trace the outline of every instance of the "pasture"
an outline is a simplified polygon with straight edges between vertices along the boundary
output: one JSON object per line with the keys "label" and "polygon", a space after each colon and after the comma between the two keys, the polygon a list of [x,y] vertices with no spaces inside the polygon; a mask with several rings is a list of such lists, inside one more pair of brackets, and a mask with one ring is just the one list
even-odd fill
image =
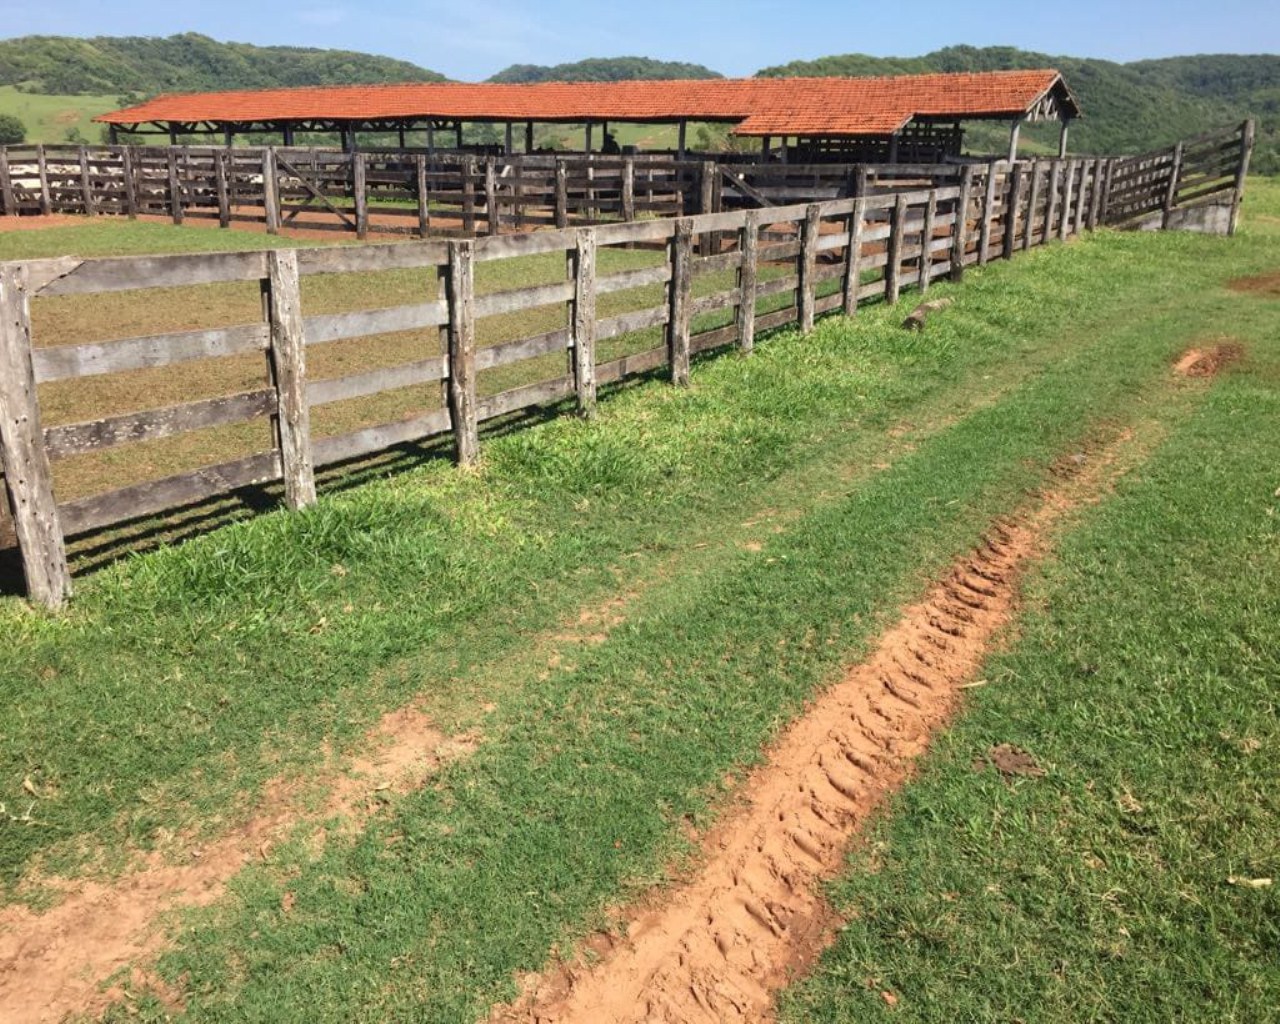
{"label": "pasture", "polygon": [[[760,337],[752,355],[695,358],[688,389],[648,379],[603,392],[593,420],[565,417],[485,437],[479,468],[462,472],[427,449],[373,467],[301,512],[273,511],[87,572],[69,609],[54,616],[5,597],[0,797],[0,1002],[32,1021],[50,1008],[120,1020],[477,1021],[558,962],[607,962],[636,905],[655,907],[714,854],[700,843],[743,802],[772,742],[1002,518],[1016,517],[1060,484],[1064,466],[1114,460],[1114,471],[1040,537],[1012,620],[904,789],[879,807],[830,890],[835,943],[780,1000],[780,1019],[1263,1019],[1280,1000],[1275,903],[1276,727],[1280,384],[1280,188],[1253,180],[1237,237],[1101,232],[970,270],[964,283],[933,286],[954,302],[917,334],[899,328],[904,309],[879,304]],[[270,236],[100,223],[0,236],[2,256],[278,245]],[[390,305],[435,283],[397,270],[306,296],[318,311]],[[87,341],[121,314],[112,295],[49,300],[39,330]],[[84,930],[85,894],[145,907],[162,938]],[[486,264],[516,276],[477,284],[494,290],[564,279],[564,257]],[[257,316],[257,290],[222,285],[211,318]],[[1212,376],[1185,378],[1172,369],[1189,348],[1232,352]],[[1039,771],[1004,774],[990,762],[1001,743],[1025,752]],[[177,294],[136,331],[168,330],[189,312]],[[357,406],[334,412],[333,431],[398,411]],[[655,254],[620,249],[610,270],[645,269]],[[132,395],[105,388],[95,403],[157,398],[152,380]],[[374,339],[371,358],[404,358],[395,338]]]}

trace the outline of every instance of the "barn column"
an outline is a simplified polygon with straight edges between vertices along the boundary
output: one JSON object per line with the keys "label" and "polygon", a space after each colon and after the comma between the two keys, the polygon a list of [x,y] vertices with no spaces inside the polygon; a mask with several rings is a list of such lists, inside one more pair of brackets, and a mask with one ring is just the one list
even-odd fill
{"label": "barn column", "polygon": [[589,121],[585,124],[584,141],[585,147],[584,152],[589,155],[592,151],[593,139],[593,123]]}
{"label": "barn column", "polygon": [[685,160],[686,153],[687,119],[680,119],[678,127],[678,137],[677,160]]}
{"label": "barn column", "polygon": [[292,125],[285,124],[282,131],[283,143],[285,147],[294,147],[294,129]]}
{"label": "barn column", "polygon": [[1011,163],[1017,160],[1017,154],[1020,130],[1022,123],[1022,118],[1014,120],[1011,128],[1008,159]]}
{"label": "barn column", "polygon": [[772,139],[769,135],[762,138],[761,149],[761,159],[767,162],[770,158]]}
{"label": "barn column", "polygon": [[1071,118],[1067,117],[1063,117],[1061,121],[1058,154],[1059,159],[1066,157],[1068,142],[1068,134]]}
{"label": "barn column", "polygon": [[505,145],[504,150],[506,156],[510,157],[513,153],[514,138],[513,137],[513,126],[512,122],[508,121],[505,126]]}
{"label": "barn column", "polygon": [[455,148],[461,150],[463,146],[463,122],[459,120],[455,122]]}
{"label": "barn column", "polygon": [[534,122],[528,121],[525,126],[525,152],[528,154],[534,152]]}
{"label": "barn column", "polygon": [[108,141],[110,145],[117,145],[119,141],[118,134],[118,129],[116,124],[113,123],[108,125]]}

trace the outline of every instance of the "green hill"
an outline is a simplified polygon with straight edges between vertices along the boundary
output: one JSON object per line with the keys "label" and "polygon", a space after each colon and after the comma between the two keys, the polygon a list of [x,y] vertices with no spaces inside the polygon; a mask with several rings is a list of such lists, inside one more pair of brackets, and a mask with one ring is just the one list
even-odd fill
{"label": "green hill", "polygon": [[[838,55],[766,68],[757,73],[764,77],[852,76],[1054,67],[1062,72],[1086,115],[1072,130],[1072,150],[1105,153],[1134,152],[1168,145],[1177,140],[1254,116],[1258,121],[1259,136],[1253,167],[1260,173],[1280,173],[1280,57],[1239,55],[1186,56],[1124,64],[1095,59],[1050,55],[1011,48],[954,46],[915,58],[879,58],[861,54]],[[994,128],[973,130],[969,142],[977,148],[991,148],[1005,133]],[[1046,143],[1049,132],[1043,129],[1026,133],[1031,145]]]}
{"label": "green hill", "polygon": [[649,58],[624,56],[612,58],[591,58],[576,62],[550,66],[527,64],[513,65],[487,79],[495,83],[522,83],[579,81],[602,82],[614,81],[722,78],[721,74],[699,64],[657,61]]}
{"label": "green hill", "polygon": [[443,80],[443,76],[404,61],[350,51],[224,43],[193,32],[164,38],[130,37],[100,37],[85,39],[55,36],[30,36],[0,41],[0,86],[11,85],[30,93],[62,95],[82,94],[119,95],[228,89]]}

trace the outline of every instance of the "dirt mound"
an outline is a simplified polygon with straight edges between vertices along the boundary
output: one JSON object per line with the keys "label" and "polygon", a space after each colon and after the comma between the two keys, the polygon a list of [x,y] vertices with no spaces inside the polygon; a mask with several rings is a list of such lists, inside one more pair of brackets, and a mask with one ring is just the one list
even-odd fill
{"label": "dirt mound", "polygon": [[1280,297],[1280,270],[1234,279],[1228,282],[1226,286],[1229,290],[1241,293],[1259,295],[1270,297]]}
{"label": "dirt mound", "polygon": [[588,945],[598,964],[582,959],[525,980],[523,996],[512,1006],[495,1008],[490,1024],[619,1024],[644,1021],[670,1024],[747,1022],[768,1018],[775,991],[804,970],[831,939],[835,920],[820,894],[819,883],[839,870],[849,840],[883,800],[904,781],[915,760],[956,709],[967,680],[975,673],[1015,609],[1017,572],[1040,550],[1042,532],[1062,513],[1103,485],[1126,434],[1112,449],[1073,463],[1078,469],[1030,515],[996,523],[978,548],[958,561],[950,573],[882,637],[874,653],[830,689],[779,739],[768,761],[745,785],[745,805],[716,828],[704,842],[705,863],[697,877],[674,891],[652,898],[656,908],[634,912],[624,938],[598,936]]}
{"label": "dirt mound", "polygon": [[1206,378],[1215,376],[1225,367],[1239,360],[1244,354],[1243,344],[1232,341],[1222,341],[1210,347],[1198,348],[1191,348],[1181,355],[1174,366],[1174,371],[1179,375],[1196,378]]}
{"label": "dirt mound", "polygon": [[385,716],[360,746],[367,753],[348,767],[350,771],[327,778],[328,797],[320,812],[304,812],[297,788],[284,782],[269,786],[260,808],[251,821],[213,843],[189,850],[185,863],[168,863],[158,855],[148,856],[137,870],[114,882],[48,882],[69,893],[61,903],[41,915],[19,906],[0,910],[0,1013],[6,1024],[51,1024],[71,1015],[95,1015],[120,998],[120,989],[100,990],[101,982],[120,969],[133,964],[135,982],[142,976],[134,964],[163,948],[162,916],[173,909],[208,905],[223,894],[227,881],[252,859],[263,857],[299,823],[338,818],[344,830],[358,828],[375,810],[386,792],[405,792],[421,785],[426,775],[441,764],[468,755],[480,740],[473,734],[447,738],[418,710],[404,707]]}

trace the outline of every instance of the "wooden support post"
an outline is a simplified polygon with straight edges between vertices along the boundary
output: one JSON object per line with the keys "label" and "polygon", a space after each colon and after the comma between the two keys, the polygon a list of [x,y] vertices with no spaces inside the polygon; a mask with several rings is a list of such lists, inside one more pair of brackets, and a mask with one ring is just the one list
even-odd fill
{"label": "wooden support post", "polygon": [[623,164],[621,190],[621,216],[624,221],[630,222],[635,220],[636,213],[635,208],[635,162],[633,157],[625,157]]}
{"label": "wooden support post", "polygon": [[968,240],[968,219],[972,201],[973,179],[973,165],[967,164],[961,169],[960,184],[960,192],[956,205],[956,213],[953,234],[954,241],[952,255],[951,280],[957,283],[963,279],[966,263]]}
{"label": "wooden support post", "polygon": [[686,156],[687,124],[687,120],[681,119],[678,125],[678,135],[677,160],[681,161],[685,160]]}
{"label": "wooden support post", "polygon": [[485,187],[486,221],[488,235],[495,235],[499,233],[501,228],[501,220],[498,197],[498,181],[496,167],[496,160],[492,155],[485,158]]}
{"label": "wooden support post", "polygon": [[846,263],[843,281],[843,311],[845,315],[852,316],[856,314],[858,302],[858,294],[861,284],[861,255],[863,227],[866,214],[865,206],[867,202],[860,191],[849,219],[850,242],[846,249]]}
{"label": "wooden support post", "polygon": [[1061,173],[1063,164],[1062,160],[1054,160],[1051,165],[1051,169],[1042,242],[1046,244],[1054,237],[1059,201],[1059,196],[1061,185]]}
{"label": "wooden support post", "polygon": [[1162,213],[1161,229],[1165,231],[1169,229],[1170,224],[1182,169],[1184,145],[1182,141],[1177,141],[1173,151],[1173,160],[1170,168],[1169,179],[1161,207]]}
{"label": "wooden support post", "polygon": [[39,207],[42,215],[49,215],[52,211],[52,198],[49,185],[46,152],[43,143],[36,146],[37,162],[37,169],[39,185]]}
{"label": "wooden support post", "polygon": [[980,221],[980,228],[978,250],[978,262],[979,266],[985,266],[989,259],[989,250],[996,199],[997,179],[997,163],[993,161],[987,164],[984,195]]}
{"label": "wooden support post", "polygon": [[504,156],[509,158],[513,155],[514,137],[513,122],[507,121],[505,125],[504,148]]}
{"label": "wooden support post", "polygon": [[886,302],[891,305],[898,301],[900,290],[900,277],[903,240],[908,212],[908,202],[905,195],[899,194],[892,210],[888,243],[887,261],[885,267],[885,290]]}
{"label": "wooden support post", "polygon": [[138,212],[137,183],[136,179],[133,146],[125,146],[122,151],[122,172],[124,180],[125,206],[127,217],[131,220],[136,219]]}
{"label": "wooden support post", "polygon": [[806,207],[806,215],[802,226],[800,250],[798,261],[799,280],[798,295],[798,305],[799,325],[801,333],[808,333],[813,330],[815,322],[816,284],[815,280],[817,248],[820,230],[821,208],[820,204],[811,204]]}
{"label": "wooden support post", "polygon": [[475,196],[475,187],[477,174],[475,158],[467,157],[461,164],[463,183],[463,230],[468,237],[474,237],[476,233]]}
{"label": "wooden support post", "polygon": [[1058,151],[1058,159],[1065,159],[1067,152],[1069,127],[1071,118],[1064,118],[1061,121],[1060,133]]}
{"label": "wooden support post", "polygon": [[354,201],[357,238],[362,240],[367,237],[369,222],[367,184],[367,174],[366,153],[356,151],[350,154],[352,177],[352,193]]}
{"label": "wooden support post", "polygon": [[1088,210],[1086,203],[1088,195],[1087,188],[1090,164],[1090,160],[1078,160],[1079,178],[1076,192],[1074,226],[1075,233],[1079,234],[1085,229]]}
{"label": "wooden support post", "polygon": [[1103,177],[1104,159],[1100,157],[1093,161],[1091,173],[1091,184],[1090,201],[1087,222],[1088,229],[1092,231],[1097,227],[1103,190]]}
{"label": "wooden support post", "polygon": [[177,153],[175,147],[169,147],[166,152],[167,162],[167,177],[170,207],[172,220],[175,225],[182,225],[184,215],[182,199],[182,188],[178,172]]}
{"label": "wooden support post", "polygon": [[277,397],[277,413],[274,417],[287,507],[297,510],[312,504],[316,499],[308,404],[306,393],[305,345],[296,250],[272,250],[266,254],[268,277],[263,281],[270,336],[270,364]]}
{"label": "wooden support post", "polygon": [[230,196],[228,186],[228,170],[227,166],[230,159],[230,154],[226,149],[215,151],[213,159],[215,178],[215,188],[217,197],[219,226],[223,228],[229,228],[231,221]]}
{"label": "wooden support post", "polygon": [[3,467],[5,486],[30,599],[53,609],[61,606],[70,595],[72,587],[44,441],[32,356],[28,272],[21,264],[0,264],[0,463]]}
{"label": "wooden support post", "polygon": [[80,146],[78,151],[81,194],[83,210],[86,215],[91,217],[97,214],[97,210],[92,185],[89,151],[86,146]]}
{"label": "wooden support post", "polygon": [[[703,161],[700,166],[699,177],[699,204],[697,212],[701,214],[706,214],[714,212],[714,186],[717,173],[716,164],[712,161]],[[704,257],[712,255],[715,241],[714,233],[704,233],[698,239],[698,253]]]}
{"label": "wooden support post", "polygon": [[1072,199],[1076,166],[1076,160],[1071,160],[1066,165],[1066,172],[1063,187],[1062,214],[1059,229],[1059,238],[1063,240],[1067,239],[1071,232],[1073,207]]}
{"label": "wooden support post", "polygon": [[1040,161],[1036,160],[1031,164],[1030,173],[1030,186],[1026,213],[1023,226],[1024,234],[1022,243],[1024,251],[1028,251],[1032,247],[1036,226],[1035,216],[1040,194],[1041,170]]}
{"label": "wooden support post", "polygon": [[476,400],[474,276],[474,242],[470,239],[449,242],[449,272],[447,277],[449,317],[448,346],[449,379],[447,396],[455,442],[456,458],[459,466],[474,466],[479,461],[479,451]]}
{"label": "wooden support post", "polygon": [[744,353],[750,353],[754,346],[758,268],[759,234],[759,211],[750,209],[745,215],[744,224],[739,233],[739,248],[743,259],[738,270],[738,282],[737,328],[739,349]]}
{"label": "wooden support post", "polygon": [[933,259],[932,248],[937,203],[936,190],[931,188],[926,203],[921,233],[921,253],[919,263],[918,288],[922,295],[927,292],[931,284]]}
{"label": "wooden support post", "polygon": [[1247,174],[1251,156],[1255,142],[1255,122],[1248,118],[1242,127],[1240,159],[1236,171],[1228,234],[1232,236],[1236,233]]}
{"label": "wooden support post", "polygon": [[7,147],[0,146],[0,198],[3,202],[5,216],[16,217],[19,213],[13,188],[11,171],[8,156]]}
{"label": "wooden support post", "polygon": [[1111,192],[1113,177],[1117,160],[1113,157],[1106,160],[1105,179],[1099,217],[1102,223],[1106,224],[1111,200]]}
{"label": "wooden support post", "polygon": [[418,153],[415,158],[417,204],[418,229],[420,237],[427,238],[429,234],[430,222],[429,192],[426,154]]}
{"label": "wooden support post", "polygon": [[1008,196],[1005,213],[1004,233],[1002,243],[1002,254],[1004,259],[1012,259],[1015,249],[1017,232],[1020,220],[1019,213],[1021,202],[1023,168],[1020,164],[1014,164],[1008,179]]}
{"label": "wooden support post", "polygon": [[691,220],[682,217],[676,223],[670,254],[671,276],[668,289],[669,318],[667,331],[671,381],[674,385],[683,386],[689,384],[691,310],[693,229]]}
{"label": "wooden support post", "polygon": [[262,151],[264,214],[267,233],[278,234],[281,224],[279,203],[278,182],[275,151],[269,146]]}
{"label": "wooden support post", "polygon": [[1017,153],[1020,129],[1022,124],[1022,119],[1018,118],[1013,121],[1011,129],[1008,156],[1008,160],[1012,163],[1017,161]]}
{"label": "wooden support post", "polygon": [[595,350],[596,332],[596,236],[593,228],[583,228],[578,230],[574,266],[574,294],[571,327],[573,369],[579,414],[587,418],[594,415],[596,402]]}
{"label": "wooden support post", "polygon": [[525,153],[528,154],[534,152],[534,125],[532,121],[528,121],[525,126]]}
{"label": "wooden support post", "polygon": [[568,226],[567,169],[563,160],[556,158],[554,168],[554,220],[556,228],[564,228]]}

